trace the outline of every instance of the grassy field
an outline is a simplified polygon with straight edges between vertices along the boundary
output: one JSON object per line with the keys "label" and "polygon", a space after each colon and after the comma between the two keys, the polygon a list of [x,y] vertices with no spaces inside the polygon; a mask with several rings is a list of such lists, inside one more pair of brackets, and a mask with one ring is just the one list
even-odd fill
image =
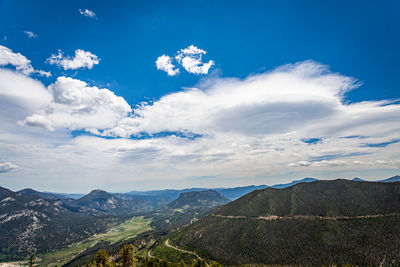
{"label": "grassy field", "polygon": [[128,239],[133,237],[141,233],[152,230],[150,225],[151,219],[146,219],[143,217],[135,217],[130,219],[119,225],[114,227],[105,233],[95,235],[91,237],[84,241],[77,243],[71,245],[67,247],[56,251],[43,254],[37,257],[41,259],[40,263],[39,261],[40,266],[52,266],[56,265],[56,264],[60,266],[87,249],[96,245],[97,243],[102,242],[114,243]]}

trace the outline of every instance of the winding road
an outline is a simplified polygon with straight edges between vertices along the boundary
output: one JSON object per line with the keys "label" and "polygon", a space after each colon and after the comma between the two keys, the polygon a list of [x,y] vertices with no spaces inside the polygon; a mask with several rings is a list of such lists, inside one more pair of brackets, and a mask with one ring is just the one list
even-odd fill
{"label": "winding road", "polygon": [[167,239],[164,244],[168,247],[174,249],[183,253],[186,253],[191,254],[197,257],[198,259],[203,260],[205,261],[207,266],[209,266],[209,264],[202,258],[196,253],[194,252],[185,250],[177,247],[170,244],[169,243],[169,239]]}
{"label": "winding road", "polygon": [[354,219],[365,219],[382,217],[389,216],[400,216],[400,214],[378,214],[374,215],[352,216],[335,216],[331,217],[327,216],[308,216],[304,215],[286,216],[278,216],[274,215],[266,216],[259,216],[255,217],[247,216],[237,216],[225,215],[211,214],[211,216],[215,217],[231,219],[245,219],[266,220],[266,221],[283,220],[299,219],[312,220],[316,219],[325,220],[333,220]]}

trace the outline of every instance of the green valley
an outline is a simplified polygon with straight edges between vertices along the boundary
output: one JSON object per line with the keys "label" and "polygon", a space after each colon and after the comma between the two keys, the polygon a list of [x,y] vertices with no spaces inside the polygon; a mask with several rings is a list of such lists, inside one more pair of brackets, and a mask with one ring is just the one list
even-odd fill
{"label": "green valley", "polygon": [[119,225],[112,228],[105,233],[97,234],[81,242],[76,243],[62,249],[40,255],[38,257],[41,259],[40,264],[42,266],[54,266],[55,264],[62,265],[69,261],[83,252],[87,249],[95,246],[96,244],[104,242],[108,243],[113,244],[117,242],[122,242],[127,239],[132,238],[140,234],[153,229],[150,225],[152,219],[146,219],[141,216],[130,219]]}

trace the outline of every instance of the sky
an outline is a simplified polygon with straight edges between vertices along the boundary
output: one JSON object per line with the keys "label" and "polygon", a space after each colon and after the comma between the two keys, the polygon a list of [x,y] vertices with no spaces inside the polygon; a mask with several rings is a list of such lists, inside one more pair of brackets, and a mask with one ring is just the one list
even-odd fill
{"label": "sky", "polygon": [[359,177],[368,180],[383,179],[400,173],[400,93],[399,89],[400,3],[394,0],[378,1],[310,1],[105,1],[0,0],[0,186],[16,190],[29,187],[44,191],[84,193],[96,188],[116,192],[170,188],[205,187],[229,187],[256,184],[272,185],[306,177],[330,179]]}

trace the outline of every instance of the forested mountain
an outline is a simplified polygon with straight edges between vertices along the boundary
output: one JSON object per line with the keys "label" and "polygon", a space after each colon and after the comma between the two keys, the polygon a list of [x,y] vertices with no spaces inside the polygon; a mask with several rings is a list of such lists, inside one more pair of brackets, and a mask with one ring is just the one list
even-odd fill
{"label": "forested mountain", "polygon": [[171,234],[170,243],[187,250],[196,252],[202,257],[227,264],[261,263],[266,264],[299,264],[311,266],[318,266],[335,263],[340,265],[347,263],[357,264],[361,266],[375,266],[392,264],[396,265],[400,264],[400,215],[400,183],[361,182],[344,180],[305,182],[285,189],[269,188],[255,191],[216,210],[210,215]]}
{"label": "forested mountain", "polygon": [[73,208],[77,208],[81,211],[93,211],[100,212],[106,214],[119,215],[123,215],[136,214],[141,212],[145,212],[153,209],[153,207],[150,202],[151,201],[140,199],[135,198],[129,199],[122,199],[115,196],[105,191],[101,190],[93,190],[88,194],[78,199],[68,199],[62,200],[66,205]]}
{"label": "forested mountain", "polygon": [[157,229],[177,227],[184,225],[203,217],[211,212],[216,207],[220,206],[229,202],[229,199],[226,198],[221,194],[213,190],[208,190],[204,191],[184,192],[179,196],[179,198],[173,201],[164,207],[157,209],[157,210],[146,215],[147,217],[152,218],[152,225]]}
{"label": "forested mountain", "polygon": [[221,215],[246,216],[268,216],[272,215],[283,216],[308,215],[319,216],[356,216],[380,214],[400,213],[400,183],[393,183],[389,184],[373,182],[357,182],[345,180],[337,180],[333,181],[318,181],[310,183],[302,183],[282,190],[271,188],[255,191],[243,197],[220,208],[215,213]]}
{"label": "forested mountain", "polygon": [[14,259],[21,259],[32,253],[41,252],[56,249],[81,240],[99,232],[106,230],[111,224],[115,224],[119,221],[115,216],[93,216],[89,214],[80,212],[75,212],[66,208],[60,200],[46,200],[35,195],[26,195],[19,193],[0,187],[0,260],[3,261]]}
{"label": "forested mountain", "polygon": [[27,189],[23,189],[16,192],[19,193],[26,195],[31,195],[38,196],[44,199],[50,199],[52,200],[61,199],[64,197],[61,197],[55,194],[43,192],[40,192],[30,188],[25,188]]}

